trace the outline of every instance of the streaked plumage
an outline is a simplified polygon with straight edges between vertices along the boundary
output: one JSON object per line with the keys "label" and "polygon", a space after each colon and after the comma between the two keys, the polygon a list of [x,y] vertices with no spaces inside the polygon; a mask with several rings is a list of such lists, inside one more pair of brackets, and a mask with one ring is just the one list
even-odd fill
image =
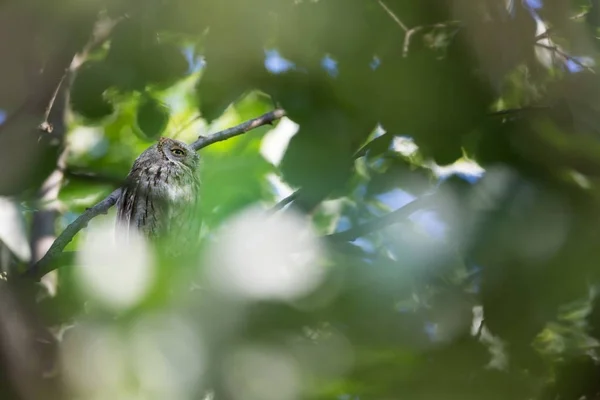
{"label": "streaked plumage", "polygon": [[184,241],[197,238],[195,213],[198,200],[199,183],[196,172],[199,165],[199,156],[191,147],[184,143],[173,139],[161,138],[159,142],[147,149],[136,159],[123,187],[122,192],[117,202],[117,224],[121,232],[128,232],[132,229],[136,229],[149,239],[156,239],[168,236],[180,239]]}

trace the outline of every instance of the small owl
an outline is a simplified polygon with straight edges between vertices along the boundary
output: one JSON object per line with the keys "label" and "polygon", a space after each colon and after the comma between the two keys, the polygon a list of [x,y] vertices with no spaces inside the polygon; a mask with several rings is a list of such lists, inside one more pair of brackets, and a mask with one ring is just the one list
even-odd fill
{"label": "small owl", "polygon": [[146,150],[136,159],[127,177],[120,196],[116,203],[117,211],[117,225],[121,233],[135,229],[151,240],[168,236],[182,240],[181,245],[198,237],[198,226],[195,214],[198,202],[199,182],[197,175],[197,169],[199,165],[199,157],[195,150],[185,143],[169,138],[161,138],[157,143]]}

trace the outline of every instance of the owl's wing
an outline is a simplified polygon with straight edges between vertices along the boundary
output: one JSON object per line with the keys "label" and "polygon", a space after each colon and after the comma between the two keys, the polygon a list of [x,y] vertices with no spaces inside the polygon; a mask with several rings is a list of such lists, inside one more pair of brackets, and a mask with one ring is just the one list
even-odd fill
{"label": "owl's wing", "polygon": [[117,201],[117,223],[122,230],[129,231],[131,228],[131,221],[134,220],[134,214],[136,207],[136,197],[137,187],[135,186],[127,185],[122,188],[121,194]]}
{"label": "owl's wing", "polygon": [[132,230],[137,230],[149,237],[153,237],[159,235],[164,231],[165,225],[165,217],[169,209],[169,204],[152,190],[150,181],[145,182],[133,182],[123,187],[121,195],[117,203],[117,223],[121,231],[128,232]]}
{"label": "owl's wing", "polygon": [[174,202],[171,202],[167,211],[168,219],[167,217],[168,230],[178,243],[178,247],[185,246],[196,246],[199,238],[200,226],[200,218],[199,207],[200,203],[199,190],[199,183],[196,179],[192,179],[186,183],[185,188],[186,195]]}

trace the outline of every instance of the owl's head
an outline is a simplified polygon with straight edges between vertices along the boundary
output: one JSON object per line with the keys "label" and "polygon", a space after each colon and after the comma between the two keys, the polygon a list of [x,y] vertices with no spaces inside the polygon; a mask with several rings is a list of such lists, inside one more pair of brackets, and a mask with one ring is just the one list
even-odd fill
{"label": "owl's head", "polygon": [[162,137],[157,144],[157,150],[161,153],[168,159],[173,162],[182,164],[193,169],[197,167],[199,160],[199,156],[195,150],[188,145],[178,140]]}

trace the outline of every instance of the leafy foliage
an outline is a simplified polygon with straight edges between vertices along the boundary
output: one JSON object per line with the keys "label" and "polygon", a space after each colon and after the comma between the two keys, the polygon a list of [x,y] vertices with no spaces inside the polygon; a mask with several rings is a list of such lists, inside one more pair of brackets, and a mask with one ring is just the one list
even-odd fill
{"label": "leafy foliage", "polygon": [[[47,176],[55,169],[65,173],[54,200],[62,213],[55,224],[59,234],[73,219],[119,186],[137,155],[162,135],[190,142],[281,107],[287,113],[285,119],[202,149],[202,244],[189,259],[173,260],[154,249],[145,268],[128,258],[136,249],[106,251],[106,263],[118,265],[116,274],[85,275],[90,236],[113,216],[95,218],[87,231],[78,234],[57,260],[57,295],[36,296],[16,285],[15,293],[31,302],[32,320],[58,331],[54,345],[62,360],[54,383],[71,395],[83,397],[202,398],[212,391],[216,399],[398,399],[402,398],[519,399],[594,399],[600,394],[597,354],[600,325],[597,178],[600,172],[597,59],[598,1],[545,2],[352,0],[239,0],[95,1],[80,5],[60,0],[53,9],[46,29],[81,35],[79,24],[62,23],[97,14],[112,21],[105,37],[83,54],[85,61],[70,72],[62,87],[68,93],[67,112],[54,135],[67,149],[65,165],[59,168],[24,152],[39,174]],[[34,219],[49,205],[21,187],[43,188],[16,169],[0,189],[22,201],[24,219]],[[8,119],[0,125],[0,145],[13,146],[33,141],[21,134],[23,125],[34,131],[44,115],[50,96],[32,102],[44,106],[19,125]],[[140,292],[139,297],[115,311],[94,292],[95,284],[118,297]],[[15,3],[6,13],[29,13],[41,19],[49,10],[35,0],[30,11]],[[12,256],[7,263],[0,246],[0,263],[12,278],[27,262]],[[18,398],[20,377],[0,385],[9,398]],[[145,290],[137,288],[134,273],[148,270],[153,274]],[[32,53],[49,64],[59,56],[33,48]],[[273,206],[296,191],[290,206],[274,213]],[[2,347],[3,369],[12,370],[10,352]],[[42,150],[58,153],[43,134]],[[18,114],[19,95],[7,110]],[[57,35],[46,38],[60,48]],[[59,389],[48,397],[63,398]]]}

